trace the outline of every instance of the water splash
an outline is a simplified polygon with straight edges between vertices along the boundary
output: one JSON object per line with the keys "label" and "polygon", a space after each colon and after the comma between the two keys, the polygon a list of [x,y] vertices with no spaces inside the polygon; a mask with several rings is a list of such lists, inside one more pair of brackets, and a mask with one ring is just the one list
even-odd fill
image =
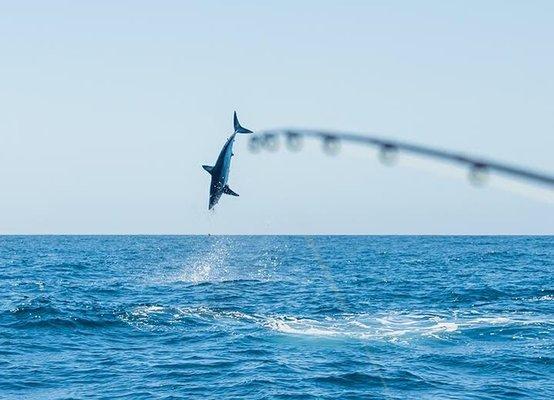
{"label": "water splash", "polygon": [[232,247],[230,240],[227,238],[216,238],[214,242],[209,245],[207,250],[196,255],[185,263],[182,267],[179,272],[168,277],[169,282],[185,282],[197,284],[207,282],[219,282],[227,280],[233,280],[234,277],[233,270],[227,261]]}
{"label": "water splash", "polygon": [[162,273],[155,278],[147,278],[153,284],[182,282],[194,284],[227,282],[248,280],[253,281],[278,281],[287,280],[287,277],[279,276],[276,270],[278,266],[278,261],[274,253],[279,244],[274,242],[272,238],[267,238],[262,249],[257,249],[256,253],[248,253],[249,250],[240,239],[231,237],[211,236],[202,250],[184,260],[174,261],[178,266],[176,271],[171,273]]}

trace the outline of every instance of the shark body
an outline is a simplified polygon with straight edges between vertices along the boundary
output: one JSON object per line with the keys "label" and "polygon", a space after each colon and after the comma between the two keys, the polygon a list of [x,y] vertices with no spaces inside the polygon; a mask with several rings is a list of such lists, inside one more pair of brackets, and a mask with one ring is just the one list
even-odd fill
{"label": "shark body", "polygon": [[233,146],[235,138],[238,133],[243,134],[248,134],[253,132],[241,126],[235,111],[234,116],[234,132],[228,139],[220,152],[215,164],[214,166],[204,165],[202,166],[211,176],[209,203],[208,209],[212,209],[216,205],[223,194],[226,194],[234,196],[240,196],[230,189],[228,185],[229,172],[231,163],[231,159],[233,155]]}

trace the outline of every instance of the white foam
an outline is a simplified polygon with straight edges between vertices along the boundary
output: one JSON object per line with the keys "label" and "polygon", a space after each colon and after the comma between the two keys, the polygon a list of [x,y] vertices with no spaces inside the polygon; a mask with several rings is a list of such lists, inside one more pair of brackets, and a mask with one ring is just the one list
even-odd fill
{"label": "white foam", "polygon": [[221,323],[231,327],[238,324],[253,324],[282,334],[320,338],[337,338],[363,340],[374,340],[394,342],[405,342],[419,338],[447,339],[452,335],[457,335],[466,330],[478,328],[491,328],[493,333],[508,326],[547,325],[554,324],[553,319],[541,319],[529,314],[514,313],[497,315],[491,314],[478,315],[474,314],[456,315],[443,315],[401,312],[395,312],[375,314],[351,314],[339,316],[319,318],[300,317],[288,315],[266,315],[250,314],[236,310],[223,310],[206,307],[165,307],[158,305],[136,307],[131,313],[132,317],[129,322],[152,328],[158,324],[159,314],[167,314],[166,322],[173,324],[180,324],[184,318],[196,318],[211,323]]}
{"label": "white foam", "polygon": [[212,309],[208,307],[183,307],[177,308],[177,312],[175,315],[177,318],[188,317],[206,318],[216,320],[228,319],[237,320],[252,321],[256,321],[260,318],[238,311],[232,310],[218,310]]}
{"label": "white foam", "polygon": [[464,326],[471,326],[469,327],[480,325],[488,325],[507,324],[511,322],[511,319],[503,316],[483,316],[485,317],[473,318],[475,319],[470,319],[463,323]]}
{"label": "white foam", "polygon": [[321,320],[288,316],[275,316],[266,318],[262,325],[269,329],[286,334],[320,337],[350,338],[368,340],[384,340],[396,342],[401,339],[406,339],[421,337],[443,338],[449,335],[468,329],[479,327],[495,327],[511,325],[522,325],[552,323],[553,321],[541,320],[524,315],[493,315],[478,317],[447,317],[432,315],[391,313],[391,314],[371,316],[366,314],[346,316]]}
{"label": "white foam", "polygon": [[132,311],[132,315],[134,316],[141,317],[146,317],[151,314],[158,314],[163,312],[164,311],[164,307],[153,305],[149,305],[151,306],[140,306],[136,308]]}

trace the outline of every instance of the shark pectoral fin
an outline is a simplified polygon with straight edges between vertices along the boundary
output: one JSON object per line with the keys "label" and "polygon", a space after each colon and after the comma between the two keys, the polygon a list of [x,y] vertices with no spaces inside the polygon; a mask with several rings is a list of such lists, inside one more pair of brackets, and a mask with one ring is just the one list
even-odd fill
{"label": "shark pectoral fin", "polygon": [[202,168],[207,171],[207,172],[211,174],[213,169],[213,166],[206,165],[202,165]]}
{"label": "shark pectoral fin", "polygon": [[223,193],[234,196],[236,196],[238,197],[239,195],[233,191],[226,185],[223,189]]}

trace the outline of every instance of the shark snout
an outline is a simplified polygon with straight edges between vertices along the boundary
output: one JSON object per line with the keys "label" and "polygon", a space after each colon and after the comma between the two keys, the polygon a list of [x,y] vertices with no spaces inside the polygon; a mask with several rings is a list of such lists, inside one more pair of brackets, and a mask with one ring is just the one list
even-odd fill
{"label": "shark snout", "polygon": [[215,192],[217,193],[210,194],[209,201],[209,205],[208,209],[211,210],[218,202],[221,196],[221,192]]}

